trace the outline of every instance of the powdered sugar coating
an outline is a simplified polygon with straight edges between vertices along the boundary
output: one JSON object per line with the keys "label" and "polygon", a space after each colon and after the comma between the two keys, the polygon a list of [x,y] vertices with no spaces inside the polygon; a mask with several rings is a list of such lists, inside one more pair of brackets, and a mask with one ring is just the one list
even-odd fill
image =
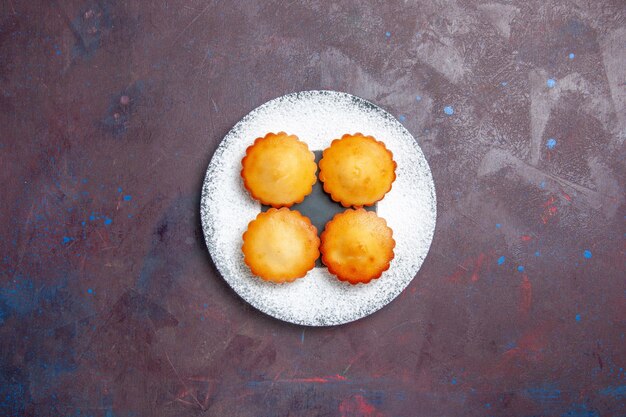
{"label": "powdered sugar coating", "polygon": [[[208,249],[219,271],[232,288],[247,302],[266,314],[291,323],[314,326],[327,326],[347,323],[369,315],[389,303],[407,287],[423,263],[432,241],[436,218],[436,196],[431,172],[423,153],[412,136],[393,116],[366,100],[344,93],[329,91],[305,91],[276,98],[255,109],[234,126],[218,147],[209,165],[203,186],[201,204],[201,219]],[[390,268],[378,279],[368,284],[351,285],[332,276],[326,268],[314,268],[303,278],[288,284],[273,284],[254,277],[244,262],[241,250],[242,236],[248,224],[261,210],[261,206],[251,198],[243,186],[240,175],[241,161],[248,146],[257,138],[271,132],[281,131],[295,134],[313,150],[323,150],[334,140],[347,133],[361,132],[383,142],[392,153],[397,164],[396,178],[391,190],[378,204],[378,215],[384,218],[392,229],[396,246]]]}

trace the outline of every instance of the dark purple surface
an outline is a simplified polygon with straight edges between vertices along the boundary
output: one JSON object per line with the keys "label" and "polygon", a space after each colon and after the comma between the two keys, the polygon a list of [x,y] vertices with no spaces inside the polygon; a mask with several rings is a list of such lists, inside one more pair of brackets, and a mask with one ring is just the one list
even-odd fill
{"label": "dark purple surface", "polygon": [[[523,1],[483,4],[476,1],[366,2],[188,1],[2,1],[0,29],[0,415],[59,416],[388,416],[626,416],[626,311],[624,202],[626,117],[626,7],[622,1]],[[431,165],[438,195],[438,222],[431,251],[416,279],[397,300],[368,318],[336,328],[305,328],[278,322],[246,306],[219,277],[205,249],[199,222],[199,190],[208,161],[222,137],[244,114],[271,98],[306,89],[335,89],[369,99],[396,115],[417,138]]]}

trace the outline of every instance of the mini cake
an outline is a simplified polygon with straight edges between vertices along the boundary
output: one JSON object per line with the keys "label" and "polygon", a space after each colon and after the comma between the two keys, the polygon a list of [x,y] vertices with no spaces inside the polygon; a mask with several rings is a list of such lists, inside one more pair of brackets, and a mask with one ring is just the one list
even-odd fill
{"label": "mini cake", "polygon": [[396,165],[392,154],[383,143],[370,136],[365,136],[359,132],[353,135],[346,134],[340,139],[333,140],[330,147],[324,150],[322,158],[319,164],[320,172],[319,176],[325,190],[333,200],[340,203],[345,207],[356,206],[370,206],[382,199],[391,188],[392,184],[396,177],[395,173]]}
{"label": "mini cake", "polygon": [[305,143],[299,140],[297,136],[281,132],[276,134],[268,133],[265,137],[256,139],[253,145],[247,148],[246,155],[243,159],[241,174],[245,187],[253,197],[263,204],[275,207],[289,206],[303,201],[304,197],[312,192],[312,188],[317,179],[316,175],[317,167],[314,153],[310,151]]}
{"label": "mini cake", "polygon": [[320,240],[317,235],[317,229],[311,223],[309,219],[298,212],[283,208],[279,209],[271,208],[266,212],[261,212],[253,221],[249,223],[247,231],[243,234],[243,247],[244,261],[250,268],[253,274],[265,280],[277,283],[290,282],[302,277],[315,266],[315,262],[319,256],[319,250]]}
{"label": "mini cake", "polygon": [[347,281],[352,284],[366,283],[381,276],[382,272],[388,269],[394,256],[395,241],[392,236],[392,231],[387,225],[384,219],[378,217],[376,213],[359,208],[355,210],[349,209],[342,213],[337,214],[326,226],[321,236],[321,244],[322,262],[327,266],[329,271],[343,281]]}

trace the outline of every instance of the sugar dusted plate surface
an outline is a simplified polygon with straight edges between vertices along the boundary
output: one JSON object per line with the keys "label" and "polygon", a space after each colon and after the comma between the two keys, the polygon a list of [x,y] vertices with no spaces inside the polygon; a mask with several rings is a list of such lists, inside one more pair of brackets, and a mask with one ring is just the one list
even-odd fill
{"label": "sugar dusted plate surface", "polygon": [[[364,317],[375,312],[390,302],[407,287],[423,263],[432,241],[436,218],[436,197],[431,171],[419,146],[411,134],[390,114],[368,101],[345,93],[330,91],[306,91],[286,95],[269,101],[255,109],[234,126],[218,147],[208,167],[202,190],[201,207],[201,219],[207,247],[220,273],[237,294],[257,309],[278,319],[297,324],[313,326],[326,326],[344,324]],[[316,267],[303,278],[288,284],[272,284],[253,276],[244,262],[241,250],[242,236],[248,224],[261,211],[262,206],[250,196],[243,186],[240,174],[242,159],[248,146],[258,137],[281,131],[296,135],[314,151],[323,150],[335,139],[346,133],[361,132],[383,142],[392,153],[397,164],[396,179],[390,192],[376,205],[376,210],[392,229],[396,246],[390,268],[378,279],[368,284],[353,285],[338,280],[323,267]]]}

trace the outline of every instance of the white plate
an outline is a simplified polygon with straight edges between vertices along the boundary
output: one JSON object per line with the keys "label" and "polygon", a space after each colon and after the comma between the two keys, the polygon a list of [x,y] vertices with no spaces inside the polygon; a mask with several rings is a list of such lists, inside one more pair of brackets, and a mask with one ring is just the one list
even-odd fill
{"label": "white plate", "polygon": [[[297,324],[313,326],[326,326],[347,323],[371,314],[390,302],[406,288],[420,268],[428,252],[434,232],[436,217],[436,196],[431,172],[423,153],[412,135],[390,114],[366,100],[344,93],[329,91],[307,91],[286,95],[269,101],[252,111],[234,126],[218,147],[209,165],[203,186],[201,204],[201,217],[206,243],[216,266],[225,280],[242,298],[259,310],[278,319]],[[360,132],[382,141],[392,152],[397,163],[396,178],[391,190],[377,206],[378,215],[384,218],[392,229],[396,246],[390,268],[378,279],[368,284],[351,285],[338,280],[323,267],[316,267],[303,278],[287,284],[272,284],[255,277],[244,263],[241,250],[242,236],[248,225],[261,210],[260,204],[252,199],[244,187],[240,176],[241,162],[247,148],[257,138],[271,132],[280,131],[295,134],[314,151],[325,149],[333,139],[340,138],[343,134]]]}

